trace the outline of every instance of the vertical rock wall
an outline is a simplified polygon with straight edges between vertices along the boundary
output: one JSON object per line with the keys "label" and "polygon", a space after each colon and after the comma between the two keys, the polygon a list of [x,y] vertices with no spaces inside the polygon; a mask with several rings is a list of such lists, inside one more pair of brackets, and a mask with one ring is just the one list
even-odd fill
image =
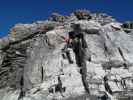
{"label": "vertical rock wall", "polygon": [[[127,95],[131,97],[133,86],[132,78],[133,64],[133,43],[132,35],[125,33],[121,27],[118,22],[114,22],[114,20],[108,20],[108,22],[103,24],[104,19],[100,24],[100,17],[96,19],[89,15],[89,13],[85,14],[80,12],[78,16],[71,15],[70,17],[63,17],[63,22],[58,21],[58,19],[62,21],[62,17],[55,15],[56,21],[49,21],[39,22],[31,24],[20,24],[15,26],[7,37],[0,40],[0,96],[1,100],[36,100],[69,99],[73,98],[78,99],[75,97],[84,98],[90,98],[94,95],[95,100],[98,96],[101,97],[106,93],[111,99],[116,98],[121,95]],[[85,91],[81,73],[80,72],[80,68],[77,66],[74,51],[70,48],[69,48],[71,59],[72,57],[73,62],[71,65],[68,60],[62,56],[62,48],[66,45],[62,37],[68,37],[68,32],[71,31],[70,24],[73,23],[79,23],[85,35],[85,39],[88,46],[86,56],[90,58],[85,60],[86,64],[87,72],[87,79],[88,87],[90,91],[90,96],[87,95]],[[104,87],[106,82],[109,86],[113,94],[110,94],[108,90]],[[59,87],[59,82],[63,89],[62,92],[57,90],[61,87]],[[107,81],[103,79],[107,76]],[[79,15],[82,19],[78,19]],[[106,17],[106,21],[109,17]]]}

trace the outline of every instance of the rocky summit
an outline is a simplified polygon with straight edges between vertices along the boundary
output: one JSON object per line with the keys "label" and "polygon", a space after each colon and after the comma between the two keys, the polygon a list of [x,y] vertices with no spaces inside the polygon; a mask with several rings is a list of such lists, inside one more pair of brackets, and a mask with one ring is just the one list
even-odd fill
{"label": "rocky summit", "polygon": [[[133,100],[133,37],[133,33],[132,24],[126,23],[121,23],[114,19],[113,17],[103,13],[92,13],[86,10],[77,10],[68,16],[64,16],[54,12],[48,20],[42,21],[38,21],[31,24],[17,24],[12,28],[7,36],[0,39],[0,100]],[[69,47],[68,42],[70,38],[69,33],[75,33],[79,31],[74,32],[72,25],[76,25],[80,26],[80,32],[84,36],[84,40],[87,44],[85,48],[81,46],[80,37],[79,40],[71,39],[71,41],[79,41]]]}

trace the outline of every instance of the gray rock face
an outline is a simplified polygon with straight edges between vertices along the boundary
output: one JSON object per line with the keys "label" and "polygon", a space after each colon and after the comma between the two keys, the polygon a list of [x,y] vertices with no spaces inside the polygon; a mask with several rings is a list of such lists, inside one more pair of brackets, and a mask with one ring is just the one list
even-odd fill
{"label": "gray rock face", "polygon": [[[123,30],[120,23],[106,16],[99,15],[98,17],[93,14],[89,13],[89,15],[84,13],[81,17],[86,19],[82,19],[78,20],[73,14],[69,17],[64,17],[63,22],[57,21],[60,16],[56,16],[56,20],[46,21],[41,21],[31,24],[17,24],[11,29],[10,34],[6,37],[0,39],[0,100],[51,100],[55,99],[60,100],[69,100],[73,99],[78,100],[77,97],[81,100],[86,98],[86,100],[96,100],[106,94],[112,100],[116,100],[123,95],[130,97],[132,97],[133,81],[132,77],[133,69],[133,38],[132,34],[128,34],[125,32]],[[86,64],[86,69],[87,73],[82,73],[87,75],[85,82],[88,84],[88,88],[90,92],[90,95],[87,94],[83,83],[83,77],[81,73],[80,74],[80,69],[76,63],[75,54],[71,48],[69,48],[70,55],[73,62],[71,65],[68,60],[62,56],[62,49],[66,44],[62,37],[68,37],[68,33],[72,30],[70,26],[71,23],[76,23],[80,24],[83,33],[84,33],[87,44],[88,47],[86,51],[86,56],[90,58],[85,60]],[[106,21],[104,24],[99,21],[97,21],[102,19],[103,23],[106,17]],[[60,86],[62,86],[62,91],[60,91]],[[88,16],[92,16],[92,18],[88,18]]]}

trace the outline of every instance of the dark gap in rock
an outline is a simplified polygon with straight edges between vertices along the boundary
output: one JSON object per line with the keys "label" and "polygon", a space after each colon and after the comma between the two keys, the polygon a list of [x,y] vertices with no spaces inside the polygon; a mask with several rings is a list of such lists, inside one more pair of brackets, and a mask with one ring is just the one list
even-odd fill
{"label": "dark gap in rock", "polygon": [[[124,62],[126,62],[126,60],[122,51],[120,47],[118,47],[119,54],[120,54]],[[128,66],[126,63],[123,63],[123,65],[127,70]]]}
{"label": "dark gap in rock", "polygon": [[24,84],[24,80],[23,76],[21,76],[20,83],[21,88],[23,88]]}
{"label": "dark gap in rock", "polygon": [[19,100],[20,100],[25,96],[24,85],[24,78],[22,74],[20,81],[20,93],[18,99]]}
{"label": "dark gap in rock", "polygon": [[41,90],[39,87],[35,92],[32,93],[35,94]]}
{"label": "dark gap in rock", "polygon": [[0,71],[0,76],[4,74],[5,73],[6,75],[6,71],[7,73],[9,69],[4,70]]}
{"label": "dark gap in rock", "polygon": [[43,83],[44,75],[43,66],[41,66],[41,80]]}
{"label": "dark gap in rock", "polygon": [[20,58],[26,57],[28,56],[21,54],[16,54],[17,57],[22,57]]}
{"label": "dark gap in rock", "polygon": [[49,44],[49,40],[47,35],[44,36],[46,37],[44,37],[47,44]]}
{"label": "dark gap in rock", "polygon": [[64,53],[62,53],[62,58],[65,59],[66,59],[66,57]]}
{"label": "dark gap in rock", "polygon": [[113,93],[108,83],[108,77],[107,76],[103,76],[105,77],[103,78],[105,90],[112,95]]}
{"label": "dark gap in rock", "polygon": [[7,67],[11,65],[13,63],[9,62],[7,63],[3,62],[1,66],[2,67]]}
{"label": "dark gap in rock", "polygon": [[105,42],[103,46],[104,46],[104,48],[105,56],[108,57],[108,49]]}
{"label": "dark gap in rock", "polygon": [[107,33],[106,35],[107,39],[111,40],[111,39]]}
{"label": "dark gap in rock", "polygon": [[120,54],[123,60],[123,61],[127,61],[126,60],[120,47],[118,47],[119,54]]}
{"label": "dark gap in rock", "polygon": [[105,42],[104,45],[105,52],[108,52],[108,49]]}

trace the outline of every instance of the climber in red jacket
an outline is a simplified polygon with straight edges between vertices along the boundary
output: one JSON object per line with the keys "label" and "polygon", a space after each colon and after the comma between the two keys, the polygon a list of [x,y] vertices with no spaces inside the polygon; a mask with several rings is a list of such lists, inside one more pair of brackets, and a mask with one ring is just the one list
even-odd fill
{"label": "climber in red jacket", "polygon": [[63,39],[66,44],[65,45],[63,49],[62,50],[62,55],[65,60],[67,58],[70,64],[73,64],[73,61],[71,57],[69,48],[73,48],[71,46],[71,41],[73,41],[69,38],[65,37],[62,36]]}

